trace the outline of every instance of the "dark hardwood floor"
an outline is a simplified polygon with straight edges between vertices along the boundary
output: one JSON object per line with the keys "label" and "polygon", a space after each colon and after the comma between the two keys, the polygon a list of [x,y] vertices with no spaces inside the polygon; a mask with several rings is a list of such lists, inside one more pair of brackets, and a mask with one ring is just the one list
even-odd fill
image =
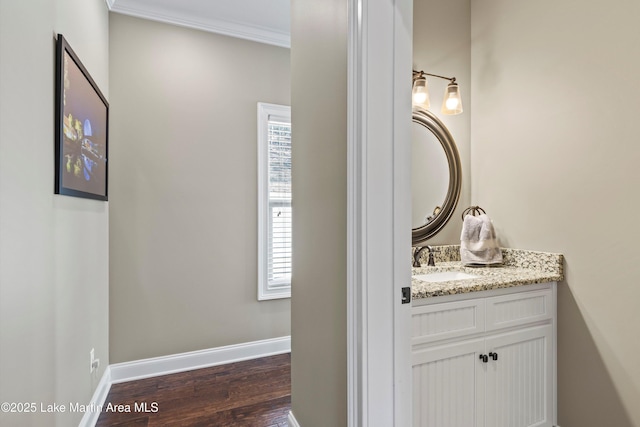
{"label": "dark hardwood floor", "polygon": [[[290,353],[268,357],[146,379],[113,385],[104,405],[96,427],[118,426],[145,427],[168,426],[216,426],[277,427],[288,426],[287,417],[291,404]],[[128,410],[132,412],[117,412]]]}

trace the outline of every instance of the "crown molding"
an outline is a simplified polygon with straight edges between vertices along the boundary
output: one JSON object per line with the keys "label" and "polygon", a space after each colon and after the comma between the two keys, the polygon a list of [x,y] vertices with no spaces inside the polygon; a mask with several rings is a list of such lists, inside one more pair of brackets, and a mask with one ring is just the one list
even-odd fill
{"label": "crown molding", "polygon": [[211,32],[228,36],[277,46],[281,47],[290,48],[290,34],[273,30],[263,27],[236,22],[203,17],[185,12],[176,11],[169,12],[157,9],[151,6],[144,4],[136,4],[136,6],[127,5],[123,5],[122,0],[105,0],[110,11],[113,12],[189,28]]}

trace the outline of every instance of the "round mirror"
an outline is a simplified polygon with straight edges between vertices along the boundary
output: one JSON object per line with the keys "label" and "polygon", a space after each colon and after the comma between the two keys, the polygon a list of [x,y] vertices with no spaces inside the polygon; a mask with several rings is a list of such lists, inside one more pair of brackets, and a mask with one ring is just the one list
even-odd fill
{"label": "round mirror", "polygon": [[447,195],[449,183],[449,171],[448,160],[441,144],[434,134],[424,127],[421,123],[414,121],[412,125],[412,187],[418,191],[412,191],[412,228],[419,228],[430,222],[442,207]]}
{"label": "round mirror", "polygon": [[429,111],[415,108],[413,112],[412,151],[412,245],[415,246],[424,242],[438,233],[446,224],[452,215],[459,199],[461,186],[461,166],[458,151],[453,138],[447,128],[434,114]]}

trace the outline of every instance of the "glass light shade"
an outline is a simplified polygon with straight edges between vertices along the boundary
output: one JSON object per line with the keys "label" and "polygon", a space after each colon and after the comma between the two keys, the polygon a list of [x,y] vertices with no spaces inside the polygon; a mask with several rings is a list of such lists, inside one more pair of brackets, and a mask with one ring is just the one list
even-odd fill
{"label": "glass light shade", "polygon": [[430,107],[430,101],[428,92],[426,79],[423,77],[421,77],[416,79],[413,85],[412,96],[412,102],[413,106],[418,106],[427,109]]}
{"label": "glass light shade", "polygon": [[454,115],[459,114],[463,112],[462,103],[460,92],[457,83],[450,83],[446,88],[441,111],[443,114]]}

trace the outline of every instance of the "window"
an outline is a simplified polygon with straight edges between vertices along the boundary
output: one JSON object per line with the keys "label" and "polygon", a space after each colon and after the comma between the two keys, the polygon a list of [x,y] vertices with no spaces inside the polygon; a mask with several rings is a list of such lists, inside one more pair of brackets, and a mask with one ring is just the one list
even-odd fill
{"label": "window", "polygon": [[291,202],[291,130],[290,107],[272,104],[258,103],[258,296],[259,300],[286,298],[291,296],[291,257],[292,253]]}

